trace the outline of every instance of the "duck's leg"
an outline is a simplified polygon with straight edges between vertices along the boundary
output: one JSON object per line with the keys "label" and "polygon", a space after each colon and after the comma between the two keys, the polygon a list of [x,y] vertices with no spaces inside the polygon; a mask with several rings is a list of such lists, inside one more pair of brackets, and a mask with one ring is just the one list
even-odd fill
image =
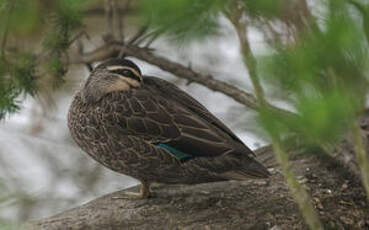
{"label": "duck's leg", "polygon": [[118,197],[111,197],[114,199],[145,199],[149,197],[150,195],[150,190],[149,188],[150,184],[146,182],[141,182],[141,188],[139,193],[133,192],[125,192],[121,195]]}

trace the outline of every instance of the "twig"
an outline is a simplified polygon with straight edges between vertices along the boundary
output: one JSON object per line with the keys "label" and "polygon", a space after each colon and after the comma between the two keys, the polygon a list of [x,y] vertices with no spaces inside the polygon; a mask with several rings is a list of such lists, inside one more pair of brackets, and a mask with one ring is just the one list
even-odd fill
{"label": "twig", "polygon": [[163,32],[163,30],[156,30],[152,31],[148,33],[146,33],[146,35],[141,36],[136,42],[136,44],[141,44],[146,40],[148,40],[144,46],[145,47],[149,47]]}
{"label": "twig", "polygon": [[269,31],[271,35],[269,36],[269,40],[267,37],[267,43],[272,44],[283,44],[282,41],[282,34],[276,31],[276,30],[273,26],[270,21],[266,20],[262,22],[265,24]]}
{"label": "twig", "polygon": [[136,44],[141,44],[146,40],[154,36],[155,36],[156,32],[157,31],[152,31],[150,32],[149,32],[141,36],[136,40]]}
{"label": "twig", "polygon": [[146,41],[145,47],[150,47],[151,45],[161,34],[162,33],[158,32],[154,34],[153,34],[147,42]]}
{"label": "twig", "polygon": [[369,202],[369,167],[368,154],[365,149],[362,138],[360,126],[355,122],[352,127],[351,130],[352,137],[352,141],[354,145],[356,156],[360,169],[361,174],[362,182],[367,194],[367,198]]}
{"label": "twig", "polygon": [[[104,8],[90,8],[92,9],[85,10],[83,13],[84,15],[89,16],[103,16],[107,13],[106,12]],[[125,15],[125,16],[130,15],[137,13],[137,9],[132,7],[130,4],[129,8],[125,9],[118,9],[118,14]]]}
{"label": "twig", "polygon": [[359,12],[363,14],[365,13],[365,9],[363,5],[356,0],[347,0],[347,2],[353,5]]}
{"label": "twig", "polygon": [[6,16],[5,15],[6,20],[4,25],[5,25],[4,31],[1,44],[1,57],[4,58],[5,56],[5,46],[6,46],[9,33],[10,21],[11,14],[13,10],[14,6],[15,3],[16,5],[16,0],[12,1],[14,2],[9,2],[10,6],[8,8]]}
{"label": "twig", "polygon": [[113,13],[113,0],[105,0],[105,9],[107,24],[107,31],[108,35],[113,37],[114,39],[114,30]]}
{"label": "twig", "polygon": [[[129,45],[138,44],[140,44],[140,41],[136,41],[138,40],[143,37],[143,36],[146,32],[148,29],[148,25],[143,25],[138,31],[128,42]],[[123,46],[118,55],[119,58],[124,58],[126,55],[126,48],[127,47]],[[121,42],[124,44],[124,41]]]}
{"label": "twig", "polygon": [[90,37],[86,31],[81,31],[81,32],[74,36],[69,42],[69,46],[74,43],[74,42],[78,40],[83,36],[88,40],[90,40]]}
{"label": "twig", "polygon": [[348,3],[352,4],[362,15],[363,19],[363,27],[365,34],[366,38],[369,44],[369,5],[364,5],[355,0],[348,0]]}
{"label": "twig", "polygon": [[264,100],[264,95],[257,72],[257,64],[256,59],[252,53],[249,41],[247,37],[247,25],[243,19],[243,11],[244,13],[243,5],[237,0],[233,0],[230,6],[230,12],[225,13],[225,14],[233,25],[237,33],[239,39],[241,50],[243,57],[243,61],[248,70],[250,78],[252,82],[257,100],[260,105],[265,105],[266,103],[265,98]]}
{"label": "twig", "polygon": [[119,27],[118,26],[119,22],[118,13],[119,10],[118,9],[119,7],[116,0],[111,0],[112,22],[113,30],[113,34],[115,38],[116,29],[117,30],[119,31]]}
{"label": "twig", "polygon": [[317,215],[314,208],[311,203],[311,200],[308,194],[305,190],[299,183],[293,171],[290,163],[288,159],[288,154],[282,147],[279,140],[273,140],[273,147],[276,158],[281,167],[289,188],[295,201],[298,205],[305,220],[309,226],[313,230],[324,230]]}
{"label": "twig", "polygon": [[120,9],[118,6],[116,10],[117,10],[118,23],[118,27],[120,39],[120,41],[124,42],[124,16],[125,16],[123,12],[127,12],[130,8],[130,4],[131,2],[130,0],[126,0],[125,4],[124,5],[123,10],[120,10]]}
{"label": "twig", "polygon": [[138,31],[128,42],[128,44],[135,44],[135,42],[145,34],[148,29],[148,25],[145,25],[141,27]]}
{"label": "twig", "polygon": [[[77,50],[79,55],[82,55],[84,52],[84,48],[83,44],[79,38],[77,41]],[[85,62],[87,63],[84,63],[90,73],[93,69],[92,66],[90,62]]]}
{"label": "twig", "polygon": [[[117,22],[117,24],[119,35],[119,40],[122,42],[124,42],[124,18],[120,10],[120,5],[119,2],[116,6],[115,10],[115,14]],[[129,2],[130,1],[126,1],[125,8],[127,4],[127,2]]]}

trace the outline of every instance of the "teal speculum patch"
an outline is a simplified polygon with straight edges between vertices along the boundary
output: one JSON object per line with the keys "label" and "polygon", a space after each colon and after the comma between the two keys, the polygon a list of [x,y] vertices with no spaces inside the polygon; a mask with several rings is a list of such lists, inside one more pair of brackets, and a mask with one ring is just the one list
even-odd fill
{"label": "teal speculum patch", "polygon": [[189,154],[185,153],[182,152],[170,146],[165,144],[160,143],[156,145],[158,146],[165,149],[171,153],[173,155],[179,160],[181,161],[186,160],[192,158],[193,158],[193,156]]}

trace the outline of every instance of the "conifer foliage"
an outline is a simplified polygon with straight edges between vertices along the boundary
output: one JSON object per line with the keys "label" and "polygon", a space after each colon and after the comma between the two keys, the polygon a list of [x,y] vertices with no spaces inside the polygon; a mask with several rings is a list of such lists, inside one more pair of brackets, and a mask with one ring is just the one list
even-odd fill
{"label": "conifer foliage", "polygon": [[[59,86],[66,71],[66,67],[61,60],[64,54],[71,44],[73,36],[77,28],[82,27],[82,15],[81,11],[88,1],[86,0],[61,0],[49,1],[37,0],[33,1],[23,0],[2,0],[0,3],[0,28],[1,34],[0,71],[0,119],[3,119],[7,114],[15,112],[19,110],[21,102],[27,95],[36,96],[40,89],[39,85],[46,85],[40,82],[48,78],[52,86]],[[22,44],[25,38],[35,39],[39,41],[31,44]],[[34,51],[39,48],[41,51]]]}

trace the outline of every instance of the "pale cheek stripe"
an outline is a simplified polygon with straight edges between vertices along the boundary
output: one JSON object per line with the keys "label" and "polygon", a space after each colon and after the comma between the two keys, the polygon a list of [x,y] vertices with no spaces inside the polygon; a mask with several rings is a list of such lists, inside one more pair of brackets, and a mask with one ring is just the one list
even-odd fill
{"label": "pale cheek stripe", "polygon": [[126,69],[132,71],[137,76],[141,77],[141,75],[134,69],[130,67],[122,66],[108,66],[107,69],[110,70],[114,70],[123,69],[121,70]]}

